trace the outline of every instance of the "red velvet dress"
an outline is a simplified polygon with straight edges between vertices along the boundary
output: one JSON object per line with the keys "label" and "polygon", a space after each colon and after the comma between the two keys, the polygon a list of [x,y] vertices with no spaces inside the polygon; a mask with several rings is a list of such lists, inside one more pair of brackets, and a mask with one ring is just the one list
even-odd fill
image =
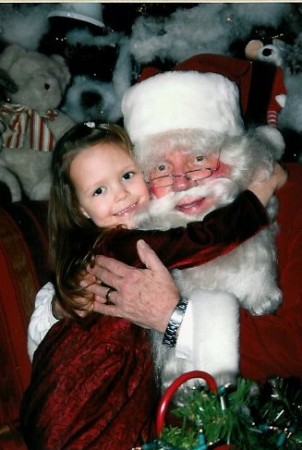
{"label": "red velvet dress", "polygon": [[152,358],[146,330],[135,326],[126,320],[109,317],[97,316],[90,325],[84,326],[66,318],[53,326],[35,353],[31,384],[24,397],[21,409],[21,417],[26,443],[30,449],[43,450],[57,450],[61,449],[76,450],[89,449],[102,450],[113,450],[130,449],[151,437],[157,397],[154,381]]}
{"label": "red velvet dress", "polygon": [[[21,425],[26,442],[30,450],[127,450],[151,439],[157,396],[154,380],[151,350],[146,331],[123,319],[96,315],[91,319],[78,322],[67,319],[62,320],[52,327],[34,354],[31,383],[24,396],[21,409]],[[132,264],[138,264],[135,245],[138,238],[144,238],[159,254],[166,266],[170,268],[183,268],[206,262],[231,250],[267,224],[266,214],[258,199],[248,191],[239,196],[234,203],[209,214],[202,223],[191,224],[186,228],[178,228],[166,233],[158,231],[152,232],[132,230],[112,230],[97,250],[107,255],[116,257]]]}

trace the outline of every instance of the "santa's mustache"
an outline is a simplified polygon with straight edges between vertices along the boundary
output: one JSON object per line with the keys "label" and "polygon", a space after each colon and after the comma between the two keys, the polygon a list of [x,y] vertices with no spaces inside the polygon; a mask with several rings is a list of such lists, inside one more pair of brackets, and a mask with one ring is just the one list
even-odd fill
{"label": "santa's mustache", "polygon": [[175,211],[176,213],[176,208],[179,204],[202,198],[215,198],[215,207],[230,203],[238,194],[240,190],[239,184],[227,177],[219,177],[202,183],[185,191],[171,192],[163,197],[158,199],[152,197],[149,211],[153,215]]}

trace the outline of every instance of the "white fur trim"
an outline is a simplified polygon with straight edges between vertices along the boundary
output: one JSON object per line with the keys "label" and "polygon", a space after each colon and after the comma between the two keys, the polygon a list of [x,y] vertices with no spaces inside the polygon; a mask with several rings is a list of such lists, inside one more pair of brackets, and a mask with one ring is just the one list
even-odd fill
{"label": "white fur trim", "polygon": [[270,144],[270,147],[275,150],[273,151],[272,149],[272,155],[274,155],[276,160],[280,158],[282,156],[285,146],[284,138],[279,130],[273,127],[269,126],[265,125],[267,126],[260,126],[255,129],[255,133],[257,137],[258,136],[263,139],[264,143],[267,143],[267,148]]}
{"label": "white fur trim", "polygon": [[122,101],[122,110],[124,117],[124,123],[133,143],[159,133],[181,129],[201,129],[233,136],[243,134],[244,128],[240,110],[239,93],[236,84],[221,75],[212,73],[201,73],[192,71],[180,72],[166,72],[147,79],[133,86],[126,91]]}
{"label": "white fur trim", "polygon": [[30,322],[28,329],[28,336],[27,347],[29,356],[31,361],[32,361],[34,353],[38,346],[44,338],[46,334],[53,325],[59,321],[53,316],[52,309],[52,299],[55,293],[55,290],[53,284],[49,282],[41,288],[36,297],[35,304],[35,309],[31,317]]}
{"label": "white fur trim", "polygon": [[192,369],[197,369],[206,371],[213,375],[219,384],[232,381],[238,375],[239,367],[239,315],[238,317],[239,306],[235,296],[220,291],[196,290],[190,297],[188,308],[180,328],[176,351],[177,356],[186,360],[192,364]]}

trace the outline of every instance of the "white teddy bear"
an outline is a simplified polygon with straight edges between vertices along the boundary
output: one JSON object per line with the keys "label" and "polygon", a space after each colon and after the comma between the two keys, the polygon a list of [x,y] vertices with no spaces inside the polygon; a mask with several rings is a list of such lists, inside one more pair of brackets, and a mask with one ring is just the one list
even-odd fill
{"label": "white teddy bear", "polygon": [[48,198],[50,182],[49,177],[49,165],[52,151],[56,142],[74,123],[69,117],[57,109],[61,102],[71,76],[68,68],[63,58],[58,55],[47,56],[38,52],[27,50],[14,44],[7,47],[0,56],[0,67],[2,75],[6,74],[9,79],[15,83],[17,89],[13,92],[8,92],[7,101],[3,101],[0,107],[0,121],[5,129],[2,134],[2,150],[0,154],[0,180],[8,185],[12,196],[12,201],[19,201],[22,197],[22,189],[29,198],[36,200],[43,200]]}

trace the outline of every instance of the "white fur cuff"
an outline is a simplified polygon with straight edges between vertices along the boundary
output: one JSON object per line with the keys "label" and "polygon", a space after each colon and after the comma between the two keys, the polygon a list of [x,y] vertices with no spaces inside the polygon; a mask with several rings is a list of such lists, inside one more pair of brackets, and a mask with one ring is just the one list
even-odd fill
{"label": "white fur cuff", "polygon": [[187,312],[180,329],[176,350],[177,357],[185,359],[192,364],[192,368],[206,371],[213,375],[219,384],[230,381],[238,374],[239,366],[239,358],[238,354],[239,342],[239,322],[238,315],[239,307],[235,296],[219,291],[197,290],[190,296]]}

